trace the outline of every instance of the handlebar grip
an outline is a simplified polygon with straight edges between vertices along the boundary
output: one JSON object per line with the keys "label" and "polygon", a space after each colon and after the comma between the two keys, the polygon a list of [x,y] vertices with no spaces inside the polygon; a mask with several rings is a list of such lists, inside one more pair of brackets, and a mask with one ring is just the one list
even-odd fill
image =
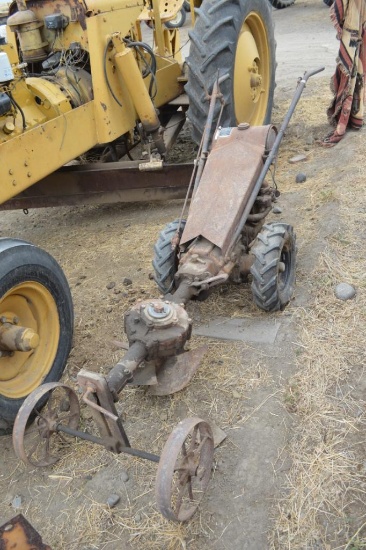
{"label": "handlebar grip", "polygon": [[324,69],[325,71],[325,67],[320,67],[320,68],[304,72],[303,80],[307,81],[310,77],[323,71]]}

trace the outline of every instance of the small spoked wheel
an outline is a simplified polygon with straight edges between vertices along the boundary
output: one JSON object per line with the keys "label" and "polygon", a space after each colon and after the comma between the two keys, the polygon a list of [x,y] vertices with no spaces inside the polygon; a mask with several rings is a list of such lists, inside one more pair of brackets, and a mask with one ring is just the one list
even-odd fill
{"label": "small spoked wheel", "polygon": [[296,270],[296,237],[291,226],[284,223],[276,223],[278,222],[264,225],[252,249],[254,260],[251,270],[252,278],[252,291],[254,300],[257,306],[265,311],[272,311],[283,310],[290,301],[293,295]]}
{"label": "small spoked wheel", "polygon": [[207,488],[211,475],[214,450],[214,442],[211,428],[209,424],[198,417],[184,419],[176,426],[165,444],[159,463],[156,481],[156,499],[159,510],[163,516],[172,521],[181,522],[189,520],[195,512]]}
{"label": "small spoked wheel", "polygon": [[[46,383],[35,390],[26,398],[17,415],[13,429],[13,444],[16,455],[24,462],[30,465],[38,467],[49,466],[56,463],[61,457],[63,448],[67,442],[64,435],[57,430],[60,424],[72,429],[77,429],[80,417],[80,410],[78,398],[75,392],[67,386],[60,383]],[[26,428],[34,417],[33,424]],[[47,405],[42,408],[47,399]]]}

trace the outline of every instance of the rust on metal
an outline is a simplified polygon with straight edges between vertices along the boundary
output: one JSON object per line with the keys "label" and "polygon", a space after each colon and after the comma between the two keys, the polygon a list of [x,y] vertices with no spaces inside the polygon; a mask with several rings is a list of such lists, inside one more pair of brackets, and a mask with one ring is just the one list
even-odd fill
{"label": "rust on metal", "polygon": [[[125,331],[131,346],[139,343],[143,344],[145,348],[145,356],[143,359],[147,361],[158,360],[173,356],[182,352],[187,341],[191,337],[192,322],[183,306],[179,304],[166,300],[156,299],[152,299],[147,301],[136,303],[125,316]],[[110,374],[107,379],[110,387]]]}
{"label": "rust on metal", "polygon": [[[244,132],[236,128],[226,128],[221,130],[221,134],[215,139],[197,190],[191,205],[186,225],[181,240],[182,245],[200,236],[205,238],[221,249],[223,254],[227,253],[232,238],[262,168],[269,134],[273,132],[273,126],[264,126],[262,127],[251,127]],[[222,177],[222,168],[225,164],[225,182]]]}
{"label": "rust on metal", "polygon": [[158,383],[156,375],[156,369],[157,361],[153,361],[149,362],[144,361],[134,373],[132,379],[128,383],[128,385],[133,386],[155,385]]}
{"label": "rust on metal", "polygon": [[50,207],[116,203],[170,200],[185,198],[193,167],[193,163],[165,165],[161,170],[151,171],[140,171],[141,162],[131,162],[125,161],[112,163],[98,163],[86,165],[66,166],[44,178],[13,198],[0,205],[0,210],[8,210]]}
{"label": "rust on metal", "polygon": [[82,399],[84,403],[102,414],[107,416],[113,420],[116,421],[118,420],[118,415],[116,415],[105,409],[97,404],[97,403],[88,397],[96,393],[96,389],[93,387],[88,386],[85,393],[83,394]]}
{"label": "rust on metal", "polygon": [[196,510],[207,488],[211,475],[214,450],[214,442],[212,432],[209,424],[198,417],[184,419],[175,427],[164,446],[159,463],[156,481],[156,499],[159,510],[166,518],[176,522],[189,520]]}
{"label": "rust on metal", "polygon": [[0,326],[0,351],[19,351],[28,352],[34,349],[36,349],[39,343],[39,336],[33,329],[16,325],[9,323],[5,323]]}
{"label": "rust on metal", "polygon": [[[59,460],[57,449],[52,449],[52,442],[57,435],[57,426],[62,421],[74,430],[78,427],[80,412],[79,402],[76,393],[69,387],[61,383],[51,382],[42,385],[30,394],[23,403],[17,415],[13,429],[13,444],[16,455],[27,464],[39,467],[55,464]],[[26,429],[29,421],[36,413],[36,419],[28,434]],[[54,392],[57,388],[61,390],[61,399],[56,399]],[[47,399],[45,407],[41,410]]]}
{"label": "rust on metal", "polygon": [[[97,406],[91,408],[93,418],[97,425],[101,439],[105,441],[105,447],[112,452],[120,453],[121,447],[130,447],[129,441],[123,426],[122,421],[116,409],[114,396],[108,385],[106,378],[96,373],[82,370],[78,374],[78,382],[83,391],[86,392],[92,387],[95,393],[89,394],[88,401],[94,401]],[[108,414],[104,414],[107,410]]]}
{"label": "rust on metal", "polygon": [[42,537],[26,519],[22,514],[19,514],[0,527],[0,550],[51,550],[51,547],[42,542]]}
{"label": "rust on metal", "polygon": [[147,356],[147,351],[144,343],[138,340],[131,342],[129,338],[130,346],[123,357],[112,369],[109,373],[106,380],[109,391],[114,397],[114,401],[118,400],[118,395],[119,393],[133,377],[133,373]]}
{"label": "rust on metal", "polygon": [[194,350],[185,352],[180,355],[167,359],[157,371],[157,385],[153,385],[149,386],[148,392],[150,395],[161,396],[165,396],[179,391],[185,388],[189,383],[198,369],[203,358],[207,351],[208,347],[206,344]]}
{"label": "rust on metal", "polygon": [[70,166],[66,166],[41,180],[27,189],[22,193],[0,205],[0,210],[11,210],[57,206],[73,206],[78,205],[152,201],[183,199],[186,195],[190,177],[193,169],[193,163],[164,165],[162,169],[150,172],[138,169],[141,162],[127,162],[119,162]]}

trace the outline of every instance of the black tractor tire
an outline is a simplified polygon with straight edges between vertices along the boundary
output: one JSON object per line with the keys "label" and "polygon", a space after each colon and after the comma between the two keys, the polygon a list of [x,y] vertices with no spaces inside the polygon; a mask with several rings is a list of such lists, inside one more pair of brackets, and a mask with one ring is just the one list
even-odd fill
{"label": "black tractor tire", "polygon": [[74,314],[71,295],[68,283],[60,266],[47,252],[27,242],[18,239],[0,238],[0,317],[1,325],[6,322],[32,328],[39,336],[39,344],[32,352],[15,351],[11,357],[5,353],[0,357],[0,436],[10,433],[17,414],[26,397],[35,389],[44,383],[58,381],[64,371],[72,343]]}
{"label": "black tractor tire", "polygon": [[272,311],[283,310],[290,301],[293,295],[296,272],[296,237],[291,226],[284,223],[275,222],[264,225],[256,240],[251,252],[254,256],[254,261],[251,268],[252,282],[252,291],[254,301],[259,308],[265,311]]}
{"label": "black tractor tire", "polygon": [[184,8],[186,12],[190,12],[191,10],[190,4],[189,0],[184,0],[183,4],[183,8]]}
{"label": "black tractor tire", "polygon": [[331,7],[333,5],[334,1],[335,0],[323,0],[324,4],[329,7]]}
{"label": "black tractor tire", "polygon": [[186,20],[186,11],[183,6],[182,9],[177,13],[175,18],[169,21],[165,22],[165,26],[172,29],[176,28],[180,28],[185,24]]}
{"label": "black tractor tire", "polygon": [[270,0],[270,2],[274,8],[279,9],[283,9],[288,7],[294,4],[295,2],[295,0]]}
{"label": "black tractor tire", "polygon": [[[229,1],[203,0],[201,7],[196,10],[196,22],[193,30],[189,33],[191,41],[189,56],[186,60],[188,68],[188,82],[185,87],[189,100],[189,107],[187,115],[192,125],[192,136],[196,144],[200,142],[206,122],[209,106],[207,95],[212,92],[213,86],[218,77],[229,76],[226,80],[219,85],[225,104],[220,122],[221,127],[231,127],[245,121],[253,125],[260,125],[270,123],[275,85],[275,71],[276,67],[275,54],[276,45],[270,3],[262,0],[235,0]],[[215,130],[220,110],[220,102],[216,101],[213,131]]]}
{"label": "black tractor tire", "polygon": [[[154,256],[152,264],[155,272],[154,279],[161,291],[164,295],[174,290],[174,276],[178,268],[178,261],[177,250],[172,250],[172,240],[177,232],[179,224],[179,220],[175,220],[165,226],[165,227],[160,233],[157,241],[154,247]],[[181,220],[179,232],[179,238],[182,234],[187,220]]]}

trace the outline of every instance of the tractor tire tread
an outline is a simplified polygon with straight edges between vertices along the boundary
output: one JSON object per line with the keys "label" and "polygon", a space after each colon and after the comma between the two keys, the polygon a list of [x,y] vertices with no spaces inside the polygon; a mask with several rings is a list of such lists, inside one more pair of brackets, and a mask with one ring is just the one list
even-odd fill
{"label": "tractor tire tread", "polygon": [[[275,311],[284,309],[292,297],[295,278],[296,240],[292,227],[286,224],[279,222],[264,225],[258,236],[251,252],[254,256],[254,261],[251,268],[252,282],[252,291],[254,301],[258,307],[266,311]],[[288,259],[289,262],[287,276],[284,286],[280,288],[278,280],[279,264],[281,261],[281,255],[285,245],[288,250]]]}
{"label": "tractor tire tread", "polygon": [[[175,220],[172,222],[168,223],[160,233],[157,241],[154,246],[154,255],[152,263],[155,274],[154,275],[154,279],[160,290],[165,294],[170,291],[173,283],[176,270],[176,258],[175,251],[171,249],[171,242],[176,233],[178,228],[179,220]],[[185,226],[186,221],[182,219],[180,229],[180,234],[182,234]]]}
{"label": "tractor tire tread", "polygon": [[[236,47],[243,20],[250,11],[258,11],[268,27],[268,38],[271,72],[269,98],[266,112],[262,123],[266,124],[270,122],[273,102],[276,44],[272,30],[271,9],[263,0],[248,0],[244,2],[237,0],[230,2],[226,0],[205,0],[200,7],[195,10],[196,16],[196,23],[194,27],[189,33],[191,44],[190,53],[186,60],[189,72],[188,81],[185,88],[190,104],[187,114],[192,126],[192,138],[196,143],[200,143],[208,112],[209,100],[206,94],[210,94],[219,70],[221,75],[228,73],[229,77],[219,86],[225,101],[221,121],[221,127],[235,126],[235,105],[233,105],[233,84]],[[216,102],[213,127],[214,130],[220,111],[220,105]]]}

